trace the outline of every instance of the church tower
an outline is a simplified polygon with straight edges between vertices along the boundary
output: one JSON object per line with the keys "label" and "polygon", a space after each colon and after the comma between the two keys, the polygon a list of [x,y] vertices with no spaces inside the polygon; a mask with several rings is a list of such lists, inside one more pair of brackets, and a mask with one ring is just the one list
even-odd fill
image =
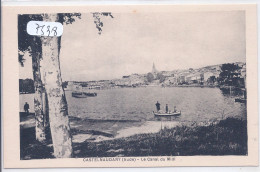
{"label": "church tower", "polygon": [[155,64],[153,62],[152,73],[155,74],[158,72],[155,67]]}

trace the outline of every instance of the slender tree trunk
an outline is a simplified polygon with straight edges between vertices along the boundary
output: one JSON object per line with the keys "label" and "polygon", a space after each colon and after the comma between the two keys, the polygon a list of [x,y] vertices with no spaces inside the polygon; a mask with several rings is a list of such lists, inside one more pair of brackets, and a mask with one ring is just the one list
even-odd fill
{"label": "slender tree trunk", "polygon": [[[47,94],[45,88],[45,84],[46,80],[45,82],[44,72],[44,68],[41,67],[43,65],[40,65],[40,69],[41,73],[42,83],[43,84],[44,92],[42,94],[42,105],[43,107],[44,121],[45,132],[46,136],[46,140],[50,141],[52,144],[51,136],[50,127],[49,118],[49,114],[48,101]],[[40,64],[43,64],[42,58]]]}
{"label": "slender tree trunk", "polygon": [[32,52],[32,66],[33,70],[34,86],[35,90],[34,99],[35,119],[36,123],[35,127],[36,139],[37,140],[41,142],[45,142],[46,140],[45,126],[44,123],[46,116],[46,112],[44,112],[44,106],[43,102],[45,101],[45,97],[43,95],[45,91],[42,83],[40,69],[40,54],[39,49],[35,46],[37,46],[36,41],[36,37],[32,46],[31,44]]}
{"label": "slender tree trunk", "polygon": [[[57,158],[68,158],[72,156],[72,142],[69,123],[67,102],[65,97],[65,93],[62,87],[62,81],[61,77],[59,56],[60,44],[60,37],[41,37],[42,43],[42,62],[43,74],[48,102],[50,127],[51,131],[52,138],[54,151],[54,156]],[[58,14],[44,14],[43,21],[50,21],[54,22],[59,20]]]}
{"label": "slender tree trunk", "polygon": [[[47,130],[45,129],[49,127],[48,109],[48,104],[46,91],[45,90],[44,88],[44,93],[43,91],[42,96],[42,98],[43,102],[42,100],[43,107],[44,121],[45,131]],[[45,88],[45,86],[44,82],[43,85],[44,87]],[[47,133],[46,134],[47,136]]]}

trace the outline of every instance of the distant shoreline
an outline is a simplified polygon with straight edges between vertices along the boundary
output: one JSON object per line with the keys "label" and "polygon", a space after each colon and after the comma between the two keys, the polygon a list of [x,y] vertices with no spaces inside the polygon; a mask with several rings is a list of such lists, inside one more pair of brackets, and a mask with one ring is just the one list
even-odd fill
{"label": "distant shoreline", "polygon": [[[159,88],[157,87],[162,88],[171,88],[182,87],[180,88],[187,87],[192,88],[192,87],[196,88],[200,87],[201,88],[218,88],[221,86],[215,86],[203,85],[205,86],[197,85],[174,85],[170,86],[154,85],[143,85],[139,86],[120,86],[107,88],[97,89],[85,89],[88,90],[105,90],[114,89],[129,88],[154,88],[152,87],[156,88],[155,87]],[[73,90],[65,89],[65,91],[75,91]]]}
{"label": "distant shoreline", "polygon": [[[180,88],[187,87],[192,88],[192,87],[196,88],[200,87],[201,88],[219,88],[219,86],[208,86],[192,85],[184,85],[172,86],[168,86],[152,85],[147,85],[143,86],[139,86],[133,87],[128,86],[116,87],[107,88],[97,89],[86,89],[89,90],[107,90],[114,89],[129,88],[150,88],[154,87],[165,88],[171,88],[182,87]],[[33,93],[19,93],[19,95],[30,94],[35,94]],[[76,91],[74,90],[64,89],[64,91]]]}

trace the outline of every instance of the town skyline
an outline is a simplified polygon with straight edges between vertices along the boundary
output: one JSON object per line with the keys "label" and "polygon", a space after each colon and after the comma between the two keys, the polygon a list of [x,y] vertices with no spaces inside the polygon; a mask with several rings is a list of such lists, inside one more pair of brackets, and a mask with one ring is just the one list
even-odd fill
{"label": "town skyline", "polygon": [[[193,68],[191,67],[179,69],[167,70],[161,70],[157,68],[155,63],[153,63],[155,62],[151,63],[151,67],[150,71],[148,71],[145,73],[138,73],[133,71],[130,73],[125,74],[120,76],[116,78],[101,79],[97,80],[62,80],[65,81],[77,81],[82,82],[86,81],[87,82],[92,81],[109,80],[113,80],[120,79],[125,76],[129,76],[135,74],[141,75],[145,75],[149,73],[152,73],[153,71],[153,65],[154,65],[158,73],[163,72],[181,71],[183,71],[187,70],[192,69],[196,70],[202,68],[214,66],[219,66],[223,64],[214,64],[205,66],[201,66],[197,68]],[[19,80],[20,79],[33,79],[33,77],[32,73],[29,73],[29,76],[27,72],[26,75],[22,75],[25,74],[20,72]],[[224,64],[228,64],[228,63],[232,64],[245,63],[246,65],[246,62],[240,61],[235,61],[237,62],[233,62],[223,63]],[[20,66],[20,70],[24,68]]]}

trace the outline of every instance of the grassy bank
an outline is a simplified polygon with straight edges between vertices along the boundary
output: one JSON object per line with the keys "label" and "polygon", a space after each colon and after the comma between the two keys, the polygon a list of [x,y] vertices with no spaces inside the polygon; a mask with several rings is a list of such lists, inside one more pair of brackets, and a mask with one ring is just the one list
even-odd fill
{"label": "grassy bank", "polygon": [[[247,155],[247,120],[232,118],[228,118],[218,122],[217,124],[212,124],[205,126],[198,125],[188,126],[178,126],[174,128],[163,128],[159,133],[139,134],[124,138],[96,142],[86,141],[82,143],[74,143],[73,145],[74,157],[98,157],[121,156],[180,156],[203,155]],[[53,158],[51,154],[52,150],[51,145],[47,146],[36,142],[33,136],[33,128],[21,129],[21,159]],[[74,131],[73,133],[78,133]]]}
{"label": "grassy bank", "polygon": [[212,124],[208,126],[179,126],[169,129],[166,128],[157,133],[143,134],[135,135],[130,137],[106,141],[97,143],[89,142],[82,143],[74,146],[75,156],[78,157],[113,156],[167,156],[171,155],[176,156],[205,155],[247,155],[247,125],[246,120],[232,118],[228,118],[216,124]]}

